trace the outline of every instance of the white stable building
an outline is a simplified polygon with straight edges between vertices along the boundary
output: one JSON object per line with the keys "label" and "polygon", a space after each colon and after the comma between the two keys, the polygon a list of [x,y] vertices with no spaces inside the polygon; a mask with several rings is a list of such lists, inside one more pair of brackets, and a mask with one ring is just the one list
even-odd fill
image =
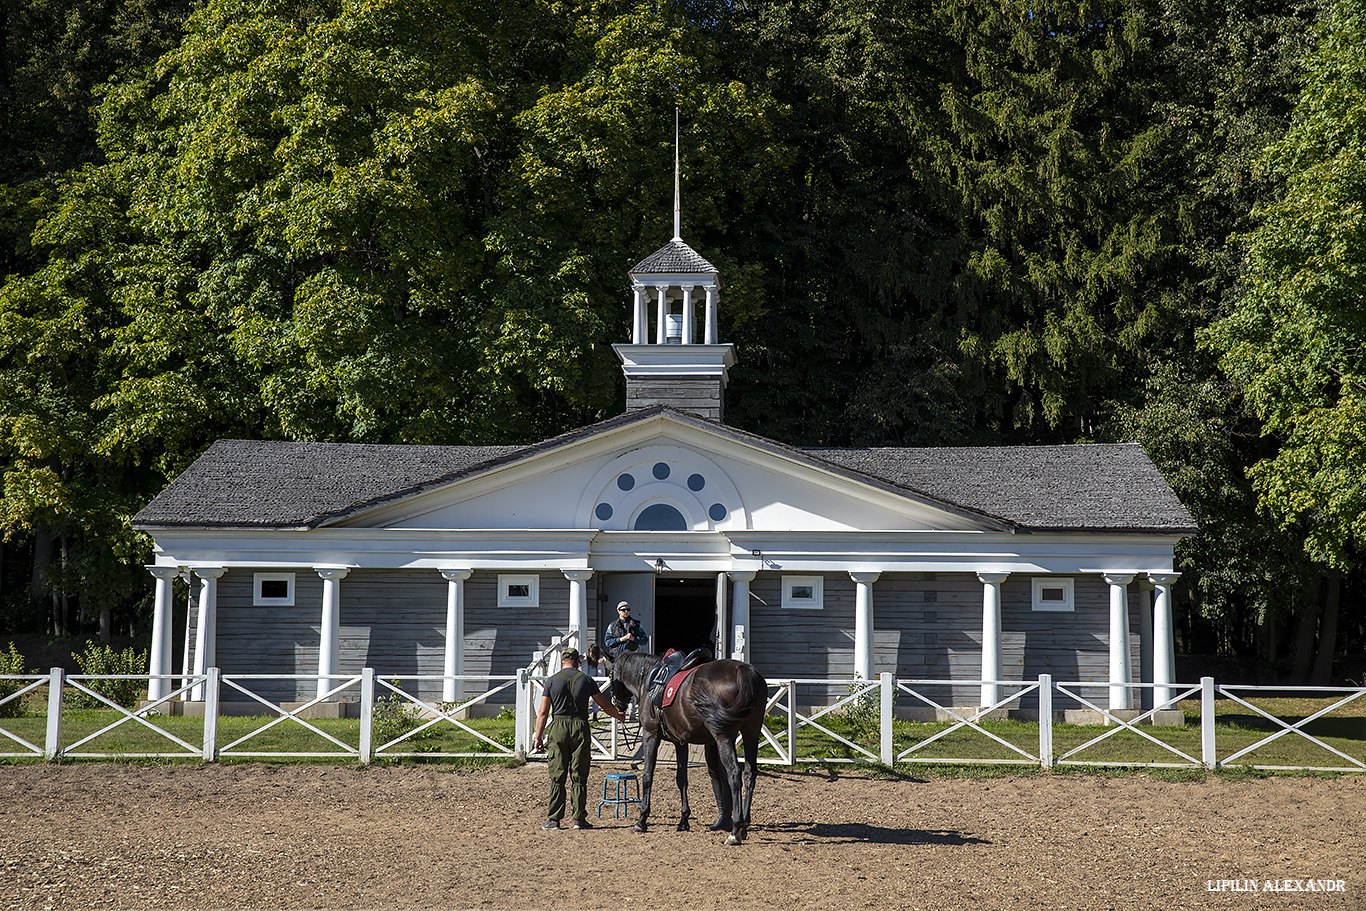
{"label": "white stable building", "polygon": [[[1171,608],[1174,547],[1194,523],[1140,447],[1132,445],[946,448],[795,448],[724,424],[724,391],[737,352],[717,337],[720,278],[712,265],[677,237],[632,269],[634,316],[631,343],[616,346],[627,381],[626,414],[527,446],[404,446],[224,440],[213,445],[135,518],[134,526],[154,536],[157,588],[151,672],[158,675],[220,666],[225,674],[343,674],[369,667],[390,675],[510,674],[564,635],[577,632],[581,647],[600,639],[618,600],[630,600],[658,650],[703,646],[753,662],[770,678],[878,675],[956,681],[942,696],[956,705],[995,705],[1004,683],[1049,673],[1061,681],[1091,681],[1112,709],[1138,708],[1141,695],[1117,683],[1174,683]],[[197,579],[185,652],[171,655],[172,580],[179,575]],[[264,692],[280,700],[311,699],[329,689],[326,680],[287,680]],[[423,697],[453,698],[450,680],[427,686]],[[168,683],[154,682],[152,699],[168,693]]]}

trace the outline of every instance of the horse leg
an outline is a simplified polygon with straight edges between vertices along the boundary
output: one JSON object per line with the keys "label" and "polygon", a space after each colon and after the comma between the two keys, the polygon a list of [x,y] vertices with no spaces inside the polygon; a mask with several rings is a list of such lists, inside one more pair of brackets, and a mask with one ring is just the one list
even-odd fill
{"label": "horse leg", "polygon": [[642,791],[638,818],[633,828],[635,832],[642,833],[646,831],[651,802],[652,786],[660,740],[660,736],[656,734],[652,735],[646,734],[642,729],[643,742],[642,746],[643,751]]}
{"label": "horse leg", "polygon": [[735,750],[734,736],[716,738],[718,756],[726,774],[733,809],[731,834],[726,841],[727,845],[741,845],[744,833],[740,825],[743,808],[743,785],[741,771]]}
{"label": "horse leg", "polygon": [[676,744],[677,762],[676,780],[680,791],[681,801],[681,817],[677,827],[677,831],[690,831],[690,810],[687,787],[688,783],[688,746],[684,744]]}
{"label": "horse leg", "polygon": [[742,838],[746,836],[751,820],[752,803],[757,776],[757,763],[759,739],[759,735],[757,731],[752,734],[742,733],[743,739],[745,761],[744,768],[744,798],[743,807],[740,814],[738,830]]}
{"label": "horse leg", "polygon": [[722,778],[723,770],[716,742],[712,741],[705,744],[705,751],[707,767],[718,809],[717,820],[709,827],[709,831],[724,831],[732,829],[732,801],[728,784]]}

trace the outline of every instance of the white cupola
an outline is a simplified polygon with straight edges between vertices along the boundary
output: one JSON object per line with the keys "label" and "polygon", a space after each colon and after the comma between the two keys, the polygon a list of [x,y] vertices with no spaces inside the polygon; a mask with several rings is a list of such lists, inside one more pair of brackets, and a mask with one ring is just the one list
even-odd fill
{"label": "white cupola", "polygon": [[729,368],[735,361],[734,346],[718,341],[717,316],[721,283],[717,269],[681,239],[678,163],[676,157],[675,180],[674,238],[629,270],[634,294],[632,343],[612,346],[622,361],[627,386],[626,411],[664,404],[718,422],[724,417],[724,394]]}

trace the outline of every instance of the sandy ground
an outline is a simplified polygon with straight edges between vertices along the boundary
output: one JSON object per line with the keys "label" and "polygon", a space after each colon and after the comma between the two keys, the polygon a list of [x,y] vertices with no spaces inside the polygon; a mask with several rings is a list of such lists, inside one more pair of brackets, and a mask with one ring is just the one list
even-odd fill
{"label": "sandy ground", "polygon": [[[671,772],[660,777],[652,831],[634,835],[630,820],[605,818],[594,831],[542,831],[546,785],[545,765],[485,768],[237,764],[156,766],[76,763],[0,765],[0,906],[15,909],[621,909],[1079,909],[1366,909],[1366,777],[1161,782],[1141,774],[1110,777],[1077,774],[970,779],[934,778],[879,779],[853,769],[838,776],[761,771],[750,841],[737,849],[703,829],[716,812],[703,769],[693,773],[694,831],[674,832],[679,803]],[[1265,891],[1266,881],[1327,882],[1343,891]],[[606,768],[595,766],[591,786],[597,797]],[[1235,879],[1243,892],[1219,885]]]}

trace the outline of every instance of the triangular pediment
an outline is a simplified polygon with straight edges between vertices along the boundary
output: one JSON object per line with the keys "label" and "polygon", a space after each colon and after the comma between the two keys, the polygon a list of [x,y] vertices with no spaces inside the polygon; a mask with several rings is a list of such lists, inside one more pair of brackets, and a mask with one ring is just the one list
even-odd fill
{"label": "triangular pediment", "polygon": [[522,451],[468,472],[444,485],[432,486],[361,509],[328,524],[349,527],[417,528],[595,529],[606,532],[651,530],[698,531],[768,530],[781,531],[956,530],[1000,530],[1004,523],[887,485],[780,444],[661,407],[610,421]]}

